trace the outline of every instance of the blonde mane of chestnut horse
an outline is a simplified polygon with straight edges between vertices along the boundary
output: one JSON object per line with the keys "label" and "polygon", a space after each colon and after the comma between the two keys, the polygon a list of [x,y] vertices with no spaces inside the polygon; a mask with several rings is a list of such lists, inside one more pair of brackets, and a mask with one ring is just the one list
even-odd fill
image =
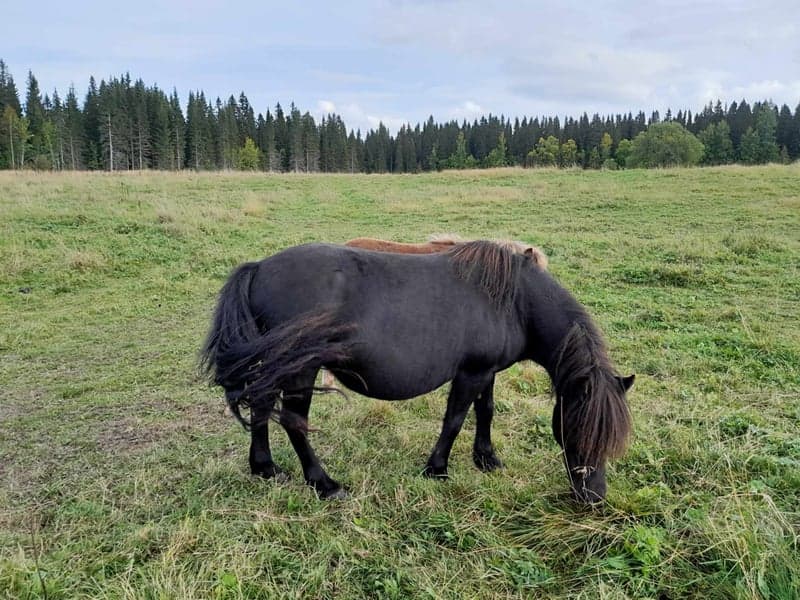
{"label": "blonde mane of chestnut horse", "polygon": [[[363,237],[355,238],[345,242],[346,246],[362,248],[374,251],[407,254],[429,254],[447,251],[468,241],[455,234],[434,234],[429,237],[427,242],[419,243],[406,243]],[[547,270],[548,259],[542,250],[535,246],[514,240],[499,239],[492,242],[514,253],[529,255],[537,266],[543,270]]]}

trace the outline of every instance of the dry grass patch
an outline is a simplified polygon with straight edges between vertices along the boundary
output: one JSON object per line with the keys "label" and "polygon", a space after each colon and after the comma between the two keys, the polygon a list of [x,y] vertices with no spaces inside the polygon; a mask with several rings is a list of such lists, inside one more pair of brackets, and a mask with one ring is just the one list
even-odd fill
{"label": "dry grass patch", "polygon": [[65,254],[65,260],[68,267],[73,270],[84,273],[103,270],[108,266],[108,262],[105,257],[98,252],[90,250],[68,250]]}

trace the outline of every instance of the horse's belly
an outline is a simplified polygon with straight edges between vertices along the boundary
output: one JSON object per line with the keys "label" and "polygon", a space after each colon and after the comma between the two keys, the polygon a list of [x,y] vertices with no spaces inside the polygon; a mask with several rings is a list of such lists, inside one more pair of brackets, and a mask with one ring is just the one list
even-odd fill
{"label": "horse's belly", "polygon": [[346,387],[362,395],[385,400],[403,400],[416,397],[434,390],[454,378],[457,363],[433,360],[423,363],[414,360],[356,361],[342,368],[332,367],[331,370]]}

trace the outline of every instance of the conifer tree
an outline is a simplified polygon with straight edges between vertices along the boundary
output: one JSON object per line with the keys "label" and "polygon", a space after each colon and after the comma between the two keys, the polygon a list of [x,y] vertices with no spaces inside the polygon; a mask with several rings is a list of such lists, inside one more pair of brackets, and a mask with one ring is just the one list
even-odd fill
{"label": "conifer tree", "polygon": [[45,153],[44,131],[45,115],[42,99],[37,80],[31,71],[29,71],[26,95],[25,111],[25,115],[27,119],[31,138],[31,153],[32,157]]}
{"label": "conifer tree", "polygon": [[176,170],[181,170],[184,166],[185,162],[184,158],[185,138],[185,123],[177,92],[174,88],[170,97],[169,104],[168,124],[170,152],[170,168]]}
{"label": "conifer tree", "polygon": [[85,168],[85,164],[83,160],[84,152],[83,129],[83,115],[80,110],[74,87],[70,86],[64,105],[64,142],[65,152],[64,167],[73,170]]}
{"label": "conifer tree", "polygon": [[790,160],[796,158],[800,152],[798,131],[795,131],[795,125],[792,113],[787,104],[782,104],[777,121],[776,136],[776,142],[780,148],[786,148],[786,155]]}
{"label": "conifer tree", "polygon": [[319,134],[314,120],[310,113],[306,112],[301,118],[301,140],[303,156],[303,164],[305,172],[319,172],[320,144]]}
{"label": "conifer tree", "polygon": [[87,168],[92,169],[99,169],[103,168],[103,160],[101,154],[100,123],[100,115],[99,96],[94,77],[90,77],[89,86],[84,103],[83,115],[84,145],[84,163]]}
{"label": "conifer tree", "polygon": [[485,161],[485,165],[488,167],[501,167],[507,165],[507,146],[505,132],[501,131],[498,137],[497,144],[490,152]]}

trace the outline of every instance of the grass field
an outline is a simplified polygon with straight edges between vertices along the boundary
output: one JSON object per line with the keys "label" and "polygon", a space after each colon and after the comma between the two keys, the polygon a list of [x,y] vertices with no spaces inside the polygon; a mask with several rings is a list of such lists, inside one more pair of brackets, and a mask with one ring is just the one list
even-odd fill
{"label": "grass field", "polygon": [[[604,172],[506,170],[398,176],[274,176],[227,174],[0,174],[0,596],[12,598],[705,598],[799,598],[800,589],[800,165],[766,167]],[[619,371],[638,374],[629,397],[636,427],[630,451],[610,468],[608,501],[601,510],[584,510],[569,501],[566,476],[550,431],[549,380],[533,363],[515,366],[498,377],[494,439],[506,469],[486,475],[472,467],[472,417],[454,446],[448,483],[430,481],[419,475],[441,425],[446,389],[401,404],[326,395],[312,405],[313,443],[331,475],[349,487],[349,500],[323,503],[303,483],[298,461],[281,431],[272,435],[275,458],[293,477],[283,484],[251,478],[247,468],[248,435],[222,411],[222,395],[199,378],[194,365],[217,293],[232,266],[298,243],[319,240],[338,242],[361,234],[413,242],[435,232],[456,232],[465,237],[508,237],[536,243],[548,253],[552,273],[585,304],[603,329]]]}

